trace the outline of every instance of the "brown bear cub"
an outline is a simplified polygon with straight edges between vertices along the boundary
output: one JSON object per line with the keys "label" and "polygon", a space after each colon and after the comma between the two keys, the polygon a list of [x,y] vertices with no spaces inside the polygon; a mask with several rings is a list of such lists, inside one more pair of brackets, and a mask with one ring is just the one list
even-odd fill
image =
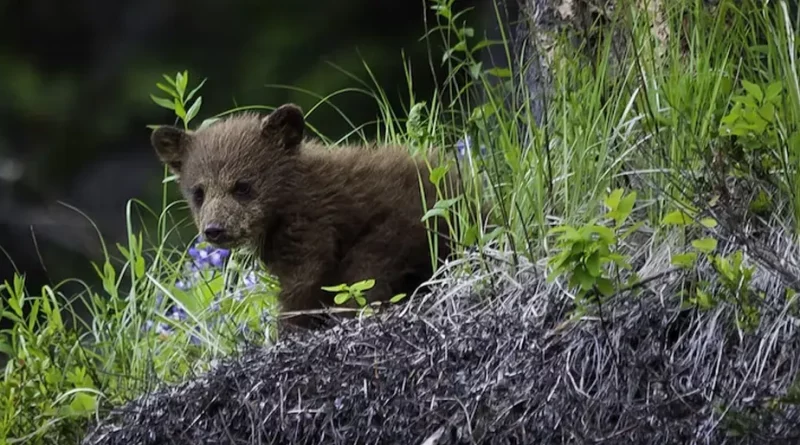
{"label": "brown bear cub", "polygon": [[[221,248],[252,247],[280,284],[279,304],[283,313],[332,307],[335,293],[324,291],[321,287],[375,278],[375,286],[364,294],[368,301],[386,301],[398,293],[410,294],[432,276],[429,233],[421,219],[437,200],[436,190],[429,180],[430,169],[436,166],[435,159],[413,159],[403,147],[372,148],[352,146],[330,149],[304,138],[305,119],[302,110],[294,104],[285,104],[264,117],[249,112],[226,118],[198,131],[187,131],[171,126],[161,126],[152,133],[151,142],[159,158],[177,177],[182,194],[188,201],[196,225],[208,243]],[[428,221],[433,234],[439,228],[437,246],[439,260],[450,254],[448,225],[436,218]],[[323,317],[300,313],[286,320],[293,325],[308,328],[322,326]],[[454,196],[456,181],[448,181],[446,198]],[[425,207],[422,200],[421,184],[424,188]]]}

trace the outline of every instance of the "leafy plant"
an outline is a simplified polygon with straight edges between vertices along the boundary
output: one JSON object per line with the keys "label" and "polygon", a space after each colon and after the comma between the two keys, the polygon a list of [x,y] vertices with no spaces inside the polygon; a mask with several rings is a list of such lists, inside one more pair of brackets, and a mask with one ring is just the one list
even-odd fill
{"label": "leafy plant", "polygon": [[189,130],[189,124],[197,115],[202,105],[202,96],[198,96],[194,102],[190,102],[206,81],[204,78],[197,86],[187,93],[189,78],[188,70],[176,74],[173,79],[165,74],[163,76],[168,84],[157,83],[156,86],[169,95],[170,99],[159,97],[151,94],[150,97],[157,105],[175,112],[176,116],[182,120],[185,129]]}
{"label": "leafy plant", "polygon": [[548,276],[548,281],[553,281],[557,276],[565,275],[569,276],[568,284],[572,287],[578,287],[578,297],[599,293],[604,296],[611,296],[615,291],[615,282],[618,281],[611,270],[605,266],[614,265],[619,269],[630,269],[631,265],[625,255],[620,254],[616,248],[619,243],[641,226],[643,222],[637,222],[623,231],[622,230],[632,211],[636,200],[636,191],[623,196],[624,189],[617,189],[606,197],[605,204],[609,210],[603,217],[614,222],[611,228],[602,224],[596,219],[578,228],[568,225],[561,225],[550,230],[548,234],[561,234],[555,239],[558,253],[547,261],[552,270]]}
{"label": "leafy plant", "polygon": [[[345,283],[333,286],[326,286],[322,287],[323,290],[337,293],[334,297],[334,303],[338,305],[343,305],[352,300],[367,314],[372,313],[372,309],[368,306],[364,293],[374,287],[375,283],[375,279],[367,279],[349,285]],[[405,293],[394,295],[389,301],[389,303],[397,303],[407,296]]]}

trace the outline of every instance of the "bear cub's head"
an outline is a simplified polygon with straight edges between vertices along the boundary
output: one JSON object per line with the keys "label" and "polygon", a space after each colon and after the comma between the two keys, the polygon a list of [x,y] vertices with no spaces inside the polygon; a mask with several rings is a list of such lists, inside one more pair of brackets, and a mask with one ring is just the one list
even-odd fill
{"label": "bear cub's head", "polygon": [[251,245],[259,239],[274,216],[274,210],[290,197],[297,154],[302,145],[305,122],[302,110],[294,104],[284,104],[265,117],[248,113],[226,118],[198,131],[188,131],[172,126],[161,126],[152,132],[151,141],[158,157],[176,177],[183,196],[188,201],[195,224],[205,240],[217,247],[228,248]]}

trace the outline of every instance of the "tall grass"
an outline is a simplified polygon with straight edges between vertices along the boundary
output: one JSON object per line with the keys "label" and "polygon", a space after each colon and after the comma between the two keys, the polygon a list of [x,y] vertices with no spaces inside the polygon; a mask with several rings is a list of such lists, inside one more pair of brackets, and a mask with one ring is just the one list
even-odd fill
{"label": "tall grass", "polygon": [[[564,35],[553,55],[544,118],[539,126],[524,73],[500,67],[483,67],[478,51],[491,45],[502,45],[510,60],[514,55],[508,35],[493,43],[466,24],[455,0],[431,0],[425,4],[436,13],[425,39],[444,50],[445,58],[431,58],[430,64],[445,64],[448,74],[432,97],[420,98],[414,92],[413,73],[406,69],[408,85],[402,113],[395,112],[389,98],[365,63],[368,81],[350,74],[358,86],[325,97],[312,94],[319,102],[306,112],[312,133],[315,108],[332,105],[343,94],[365,94],[375,99],[380,118],[358,125],[339,112],[353,130],[335,141],[316,134],[331,144],[364,138],[363,128],[375,126],[380,143],[406,144],[413,150],[441,149],[444,155],[459,161],[449,166],[467,185],[465,199],[439,205],[457,222],[453,241],[465,248],[489,246],[533,259],[552,259],[561,254],[549,234],[554,227],[587,227],[604,224],[603,212],[611,207],[616,215],[633,213],[654,240],[671,233],[676,210],[700,218],[708,204],[719,200],[732,178],[762,184],[757,207],[771,210],[773,218],[797,228],[800,200],[797,194],[800,103],[796,43],[797,17],[790,17],[786,2],[722,1],[712,13],[701,2],[671,1],[665,15],[670,37],[665,46],[653,36],[653,18],[626,2],[618,2],[619,17],[612,25],[626,38],[624,57],[612,58],[612,40],[602,38],[596,54],[569,45]],[[99,411],[144,393],[158,383],[182,380],[206,368],[216,359],[236,352],[243,344],[272,340],[270,315],[278,285],[244,254],[214,251],[181,235],[193,229],[181,202],[167,201],[170,179],[165,172],[163,202],[158,210],[132,199],[126,209],[128,244],[106,248],[104,263],[96,265],[103,289],[89,289],[78,295],[63,295],[57,286],[44,286],[38,294],[26,294],[21,275],[1,285],[3,316],[14,323],[0,345],[9,358],[0,390],[0,443],[60,443],[77,441],[83,425]],[[153,101],[172,110],[186,128],[193,127],[201,110],[200,84],[190,87],[188,73],[181,73],[158,84],[162,95]],[[476,223],[468,213],[479,203],[490,203],[492,228]],[[73,300],[82,300],[91,310],[90,320],[79,320],[70,309]],[[619,203],[634,203],[625,196],[634,196],[637,207],[623,210]],[[208,118],[200,126],[243,107]],[[637,195],[614,194],[619,187]],[[574,268],[586,267],[584,257]],[[74,329],[63,318],[73,319]]]}

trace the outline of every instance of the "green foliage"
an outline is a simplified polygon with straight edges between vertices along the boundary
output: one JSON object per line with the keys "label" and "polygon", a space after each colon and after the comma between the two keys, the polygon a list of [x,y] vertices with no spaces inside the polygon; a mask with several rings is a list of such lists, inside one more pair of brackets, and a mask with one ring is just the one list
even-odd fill
{"label": "green foliage", "polygon": [[[719,243],[714,237],[703,237],[691,240],[688,252],[672,254],[671,262],[674,266],[687,271],[693,271],[697,266],[699,261],[705,260],[714,268],[722,288],[713,290],[707,281],[702,281],[685,303],[684,307],[695,307],[704,311],[714,309],[721,303],[728,302],[736,312],[737,327],[746,331],[751,331],[757,328],[760,321],[759,304],[764,295],[763,292],[754,292],[749,285],[756,267],[745,264],[742,250],[737,250],[729,255],[715,254]],[[662,221],[665,226],[677,226],[683,228],[690,228],[696,225],[709,229],[717,226],[717,222],[712,218],[703,218],[696,221],[696,212],[677,210],[666,215]]]}
{"label": "green foliage", "polygon": [[[341,306],[347,304],[350,300],[355,301],[359,308],[361,308],[362,312],[367,315],[372,313],[372,308],[368,306],[368,302],[364,294],[375,286],[375,279],[367,279],[349,285],[345,283],[333,286],[324,286],[322,289],[329,292],[336,292],[334,299],[334,303]],[[388,302],[394,304],[399,302],[406,297],[405,293],[394,295]]]}
{"label": "green foliage", "polygon": [[202,96],[198,96],[194,102],[191,102],[194,97],[199,90],[205,83],[207,79],[203,79],[197,86],[187,93],[189,77],[188,72],[184,71],[176,74],[174,78],[163,75],[168,84],[158,83],[155,85],[170,96],[171,100],[150,94],[150,96],[153,102],[162,107],[174,111],[177,117],[182,120],[185,129],[189,129],[189,124],[197,115],[202,104]]}
{"label": "green foliage", "polygon": [[561,275],[567,275],[569,279],[568,284],[572,287],[578,287],[578,297],[595,296],[599,293],[603,296],[611,296],[617,288],[617,271],[631,269],[629,259],[618,251],[618,244],[641,226],[643,222],[638,222],[622,231],[624,225],[632,212],[636,199],[636,191],[623,196],[624,190],[618,188],[606,197],[605,204],[609,210],[603,217],[614,222],[612,228],[601,224],[595,219],[580,227],[576,228],[570,225],[560,225],[550,230],[549,234],[561,234],[555,239],[558,253],[547,261],[552,270],[548,276],[548,282]]}
{"label": "green foliage", "polygon": [[771,151],[778,147],[779,141],[777,124],[779,114],[783,114],[782,109],[782,103],[784,88],[782,81],[776,81],[762,87],[746,80],[742,80],[743,95],[737,95],[732,98],[733,105],[729,113],[720,120],[719,133],[721,137],[735,137],[735,147],[742,152],[729,153],[731,157],[738,161],[746,168],[755,167],[767,172],[778,166],[777,160]]}

